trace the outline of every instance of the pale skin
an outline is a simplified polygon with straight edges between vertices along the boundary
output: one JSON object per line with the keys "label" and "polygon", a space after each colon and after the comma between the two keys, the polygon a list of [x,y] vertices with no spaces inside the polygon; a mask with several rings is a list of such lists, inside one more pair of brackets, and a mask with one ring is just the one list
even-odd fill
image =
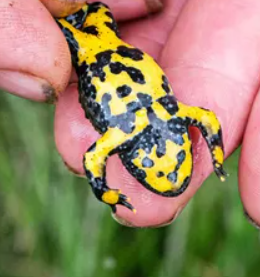
{"label": "pale skin", "polygon": [[[165,71],[179,100],[190,105],[201,106],[214,111],[222,124],[226,156],[230,155],[242,142],[242,150],[239,163],[239,188],[243,205],[246,211],[255,222],[260,226],[260,94],[258,93],[260,82],[260,2],[253,0],[163,0],[164,10],[160,13],[127,24],[127,19],[143,16],[149,12],[143,0],[127,1],[104,0],[113,10],[117,19],[124,22],[121,27],[122,36],[128,42],[146,51],[156,59]],[[76,172],[83,175],[82,156],[85,151],[99,136],[88,121],[84,118],[84,113],[79,104],[75,77],[71,72],[70,56],[65,39],[53,19],[49,11],[37,0],[0,0],[0,87],[22,97],[44,102],[54,98],[51,94],[63,92],[57,102],[54,131],[58,150],[65,162]],[[186,192],[176,198],[164,198],[148,191],[137,182],[123,167],[118,157],[114,156],[109,159],[107,169],[109,187],[121,189],[123,193],[130,197],[138,213],[134,214],[123,207],[118,207],[117,218],[134,226],[158,226],[168,223],[179,214],[213,169],[206,145],[196,131],[193,134],[194,149],[196,158],[192,181]],[[84,1],[43,0],[52,14],[58,15],[69,12]],[[154,9],[160,8],[157,1]]]}

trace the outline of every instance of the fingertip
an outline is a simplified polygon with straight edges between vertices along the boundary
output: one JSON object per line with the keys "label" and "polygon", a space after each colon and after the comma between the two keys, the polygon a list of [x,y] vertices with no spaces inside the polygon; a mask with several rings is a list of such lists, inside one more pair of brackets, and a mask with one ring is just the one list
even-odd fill
{"label": "fingertip", "polygon": [[163,5],[162,1],[158,0],[148,0],[144,1],[146,2],[147,9],[149,13],[154,13],[162,10],[163,9]]}
{"label": "fingertip", "polygon": [[[65,89],[69,80],[71,72],[71,58],[68,46],[65,38],[57,25],[47,10],[38,1],[30,0],[14,0],[11,7],[6,0],[0,3],[0,25],[5,27],[1,28],[0,61],[0,66],[2,71],[9,72],[10,80],[20,95],[24,94],[28,98],[41,98],[41,96],[37,96],[37,91],[33,97],[26,95],[24,86],[26,82],[21,79],[21,83],[19,88],[19,78],[15,80],[14,74],[21,74],[32,77],[30,81],[27,77],[27,85],[31,81],[32,87],[28,86],[28,91],[33,89],[34,86],[36,90],[40,87],[41,82],[37,85],[33,85],[33,77],[42,79],[54,89],[56,96]],[[4,86],[9,86],[12,92],[12,84],[7,85],[6,79]],[[42,94],[46,93],[47,84]]]}
{"label": "fingertip", "polygon": [[257,229],[260,230],[260,226],[259,223],[255,222],[251,217],[245,209],[244,211],[244,215],[248,222]]}
{"label": "fingertip", "polygon": [[86,120],[84,112],[78,100],[78,93],[76,84],[71,84],[60,96],[58,100],[56,105],[55,116],[54,128],[55,132],[55,140],[58,151],[63,159],[70,168],[70,170],[77,172],[79,174],[84,174],[83,165],[83,155],[90,145],[95,142],[99,135],[94,129],[88,120]]}
{"label": "fingertip", "polygon": [[252,221],[260,227],[260,126],[259,122],[260,116],[260,94],[258,93],[249,117],[243,140],[240,159],[239,164],[239,188],[241,196],[242,201],[246,212]]}
{"label": "fingertip", "polygon": [[7,91],[18,96],[36,101],[49,103],[53,103],[56,101],[57,97],[56,91],[47,81],[25,73],[16,72],[10,71],[0,70],[0,85],[2,89]]}
{"label": "fingertip", "polygon": [[107,167],[107,180],[109,185],[113,188],[119,188],[126,196],[131,198],[131,203],[136,211],[136,213],[118,205],[116,215],[113,216],[119,223],[126,226],[139,228],[150,227],[158,227],[167,224],[175,219],[177,214],[179,214],[180,208],[185,206],[187,194],[181,196],[176,198],[172,198],[164,197],[150,191],[139,183],[133,176],[128,173],[118,156],[113,156],[108,160]]}
{"label": "fingertip", "polygon": [[72,14],[76,12],[85,4],[86,0],[40,0],[50,12],[54,17],[64,17],[70,14]]}
{"label": "fingertip", "polygon": [[[143,17],[151,13],[159,12],[163,7],[163,4],[161,0],[134,0],[136,1],[123,0],[119,1],[109,0],[102,1],[107,4],[111,9],[114,16],[115,16],[116,20],[123,21],[131,19]],[[88,2],[97,2],[94,0],[92,0]]]}

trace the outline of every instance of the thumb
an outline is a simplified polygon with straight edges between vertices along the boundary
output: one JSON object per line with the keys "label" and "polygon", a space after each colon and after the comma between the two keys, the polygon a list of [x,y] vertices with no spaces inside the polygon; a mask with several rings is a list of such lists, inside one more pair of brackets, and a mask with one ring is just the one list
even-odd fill
{"label": "thumb", "polygon": [[45,101],[56,97],[58,93],[66,88],[71,72],[71,65],[70,56],[66,41],[52,17],[45,7],[40,2],[33,0],[2,0],[0,3],[0,38],[1,42],[0,47],[0,82],[0,87],[8,91],[24,97],[39,101]]}
{"label": "thumb", "polygon": [[[109,5],[114,15],[117,20],[124,20],[131,19],[147,15],[147,14],[159,11],[163,7],[161,0],[137,0],[133,1],[125,0],[117,0],[119,1],[111,0],[105,0],[101,2],[103,2],[108,5]],[[82,5],[87,2],[89,3],[98,1],[96,0],[92,0],[88,1],[84,0],[40,0],[48,9],[54,16],[59,17],[66,16],[73,13],[78,10],[79,10]]]}

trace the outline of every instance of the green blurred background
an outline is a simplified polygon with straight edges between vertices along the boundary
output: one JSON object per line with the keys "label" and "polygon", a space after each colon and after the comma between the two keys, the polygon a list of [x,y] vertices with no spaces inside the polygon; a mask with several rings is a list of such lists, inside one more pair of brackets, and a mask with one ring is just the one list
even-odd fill
{"label": "green blurred background", "polygon": [[245,220],[237,186],[237,177],[238,151],[225,163],[230,176],[227,182],[220,183],[214,175],[210,177],[174,224],[161,229],[132,229],[118,225],[111,217],[109,209],[95,200],[85,180],[74,176],[66,170],[55,148],[53,133],[53,106],[35,103],[0,92],[0,277],[93,277],[119,276],[124,277],[165,277],[170,276],[179,277],[230,277],[260,277],[260,269],[259,232]]}

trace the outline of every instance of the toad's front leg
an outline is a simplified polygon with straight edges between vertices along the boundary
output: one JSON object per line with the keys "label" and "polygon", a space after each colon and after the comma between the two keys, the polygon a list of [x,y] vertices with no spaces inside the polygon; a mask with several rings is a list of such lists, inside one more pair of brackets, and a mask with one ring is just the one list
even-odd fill
{"label": "toad's front leg", "polygon": [[95,195],[99,200],[111,206],[113,212],[116,212],[116,204],[122,205],[126,207],[135,212],[135,210],[129,202],[129,198],[122,194],[116,189],[111,189],[107,186],[106,179],[106,161],[109,156],[115,153],[118,153],[121,145],[127,142],[131,137],[131,135],[125,133],[118,128],[117,127],[108,129],[106,133],[98,140],[92,145],[84,155],[84,168],[90,184]]}

